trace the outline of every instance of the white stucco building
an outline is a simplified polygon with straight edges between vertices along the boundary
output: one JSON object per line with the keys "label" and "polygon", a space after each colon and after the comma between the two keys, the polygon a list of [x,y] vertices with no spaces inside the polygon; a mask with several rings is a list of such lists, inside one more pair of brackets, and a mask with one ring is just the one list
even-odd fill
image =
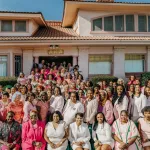
{"label": "white stucco building", "polygon": [[101,74],[108,74],[124,78],[131,74],[138,74],[150,71],[150,4],[142,3],[128,3],[108,1],[102,2],[99,0],[95,1],[75,0],[64,0],[64,12],[62,21],[46,21],[41,12],[11,12],[1,11],[0,14],[0,76],[12,76],[17,75],[22,70],[25,74],[29,74],[34,61],[38,64],[41,59],[52,61],[66,60],[70,61],[73,65],[78,64],[82,73],[85,77]]}

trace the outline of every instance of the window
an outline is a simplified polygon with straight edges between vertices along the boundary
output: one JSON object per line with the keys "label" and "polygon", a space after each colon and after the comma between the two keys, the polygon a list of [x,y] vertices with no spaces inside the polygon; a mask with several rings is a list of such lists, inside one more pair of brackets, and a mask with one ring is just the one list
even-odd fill
{"label": "window", "polygon": [[26,32],[26,21],[15,21],[15,31],[18,32]]}
{"label": "window", "polygon": [[90,55],[89,58],[89,74],[93,75],[96,74],[111,74],[111,68],[112,60],[112,56],[110,55]]}
{"label": "window", "polygon": [[12,31],[12,21],[4,20],[2,21],[1,22],[1,31],[6,31],[7,32]]}
{"label": "window", "polygon": [[127,32],[131,32],[134,31],[134,15],[126,15],[126,30]]}
{"label": "window", "polygon": [[102,29],[102,18],[97,19],[93,20],[93,31],[103,30]]}
{"label": "window", "polygon": [[104,30],[107,31],[113,31],[113,16],[109,16],[111,17],[104,17]]}
{"label": "window", "polygon": [[148,16],[148,32],[150,32],[150,16]]}
{"label": "window", "polygon": [[126,73],[139,72],[144,72],[144,67],[145,69],[144,65],[145,67],[145,56],[143,55],[134,55],[130,54],[132,55],[125,55],[125,71]]}
{"label": "window", "polygon": [[15,76],[19,76],[19,74],[22,70],[22,57],[19,55],[15,55]]}
{"label": "window", "polygon": [[0,76],[7,76],[7,60],[8,62],[7,56],[0,56]]}
{"label": "window", "polygon": [[115,31],[124,31],[124,16],[122,15],[118,16],[115,16]]}
{"label": "window", "polygon": [[147,25],[146,16],[144,15],[139,15],[138,18],[138,31],[141,32],[146,32],[147,30]]}

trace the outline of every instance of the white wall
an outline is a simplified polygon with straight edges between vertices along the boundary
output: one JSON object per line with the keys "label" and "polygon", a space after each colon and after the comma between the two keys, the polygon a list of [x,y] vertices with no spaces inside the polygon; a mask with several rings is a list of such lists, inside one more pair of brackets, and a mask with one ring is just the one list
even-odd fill
{"label": "white wall", "polygon": [[[117,14],[120,14],[120,12],[112,12],[96,11],[87,11],[79,10],[78,12],[77,19],[75,20],[77,20],[79,24],[79,28],[78,31],[80,36],[108,36],[109,33],[109,35],[118,36],[140,36],[138,35],[143,36],[150,36],[150,33],[145,33],[147,32],[143,33],[135,32],[129,33],[121,32],[117,33],[119,32],[112,32],[96,31],[92,31],[92,19],[95,19],[101,17]],[[75,22],[74,27],[76,24],[76,22]],[[136,23],[136,27],[137,29],[137,25]],[[127,11],[126,13],[128,13]],[[133,13],[134,15],[134,12]],[[147,12],[146,13],[147,15]]]}
{"label": "white wall", "polygon": [[33,20],[28,20],[27,23],[27,32],[0,32],[0,36],[30,36],[38,29],[39,25]]}

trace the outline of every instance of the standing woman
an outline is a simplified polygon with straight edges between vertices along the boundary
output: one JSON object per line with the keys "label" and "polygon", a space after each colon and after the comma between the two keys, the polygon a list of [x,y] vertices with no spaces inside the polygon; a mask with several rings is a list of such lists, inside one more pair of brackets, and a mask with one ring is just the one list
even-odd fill
{"label": "standing woman", "polygon": [[38,118],[44,122],[46,122],[48,113],[49,111],[50,102],[49,102],[47,94],[45,91],[42,91],[40,94],[40,100],[34,100],[34,105],[41,107],[40,108],[39,112],[37,112],[41,115],[39,117],[41,118]]}
{"label": "standing woman", "polygon": [[132,96],[131,99],[129,109],[130,114],[131,118],[132,121],[137,122],[137,120],[141,117],[143,117],[142,111],[141,111],[147,104],[147,100],[146,96],[141,93],[141,90],[140,85],[136,85],[135,88],[135,93],[132,99]]}
{"label": "standing woman", "polygon": [[144,150],[150,150],[150,106],[146,106],[142,111],[142,112],[144,116],[144,118],[140,118],[138,121],[139,125],[138,123],[138,128],[141,136],[142,142],[142,143]]}
{"label": "standing woman", "polygon": [[84,108],[83,104],[76,98],[78,97],[76,92],[71,92],[71,94],[70,98],[66,104],[63,112],[64,120],[66,123],[68,125],[75,121],[75,115],[78,113],[84,113]]}
{"label": "standing woman", "polygon": [[100,94],[100,104],[102,107],[102,111],[105,116],[107,122],[110,126],[112,124],[114,120],[113,111],[113,106],[111,101],[107,99],[107,95],[106,91],[102,90]]}
{"label": "standing woman", "polygon": [[27,80],[24,74],[24,73],[21,72],[19,75],[18,79],[17,80],[18,83],[22,85],[25,85]]}
{"label": "standing woman", "polygon": [[33,93],[32,93],[28,95],[25,102],[23,109],[24,113],[23,122],[29,121],[30,117],[29,119],[30,113],[30,111],[34,110],[35,111],[36,111],[36,107],[33,103],[33,102],[35,98],[35,94]]}
{"label": "standing woman", "polygon": [[64,121],[63,122],[63,118],[60,112],[58,111],[56,111],[51,115],[50,122],[47,123],[45,130],[44,137],[46,141],[48,144],[48,150],[66,150],[68,143],[68,127]]}
{"label": "standing woman", "polygon": [[51,97],[50,104],[50,109],[52,114],[54,111],[60,111],[62,114],[62,112],[64,105],[64,99],[61,94],[61,89],[59,87],[55,87],[54,91],[54,95]]}
{"label": "standing woman", "polygon": [[18,121],[21,125],[23,118],[24,115],[23,110],[23,102],[21,100],[21,94],[16,94],[15,98],[13,102],[9,103],[8,107],[8,111],[10,111],[14,112],[15,115],[14,116],[15,121]]}
{"label": "standing woman", "polygon": [[45,140],[44,139],[44,135],[45,123],[42,122],[38,120],[38,116],[36,111],[31,111],[30,114],[30,120],[24,123],[23,122],[22,129],[22,150],[45,150],[46,144]]}
{"label": "standing woman", "polygon": [[97,112],[98,107],[98,103],[97,99],[94,98],[93,94],[93,90],[92,89],[88,89],[87,94],[87,98],[85,102],[85,113],[84,120],[88,125],[92,125],[94,123],[94,119]]}
{"label": "standing woman", "polygon": [[113,97],[112,104],[113,102],[114,109],[114,113],[115,119],[118,119],[121,111],[123,110],[127,110],[128,109],[128,105],[129,101],[126,95],[125,94],[124,86],[123,85],[119,85],[118,84],[117,89]]}
{"label": "standing woman", "polygon": [[115,121],[112,126],[113,137],[115,141],[115,146],[114,150],[142,150],[141,143],[139,141],[138,136],[139,138],[139,133],[136,126],[133,121],[129,120],[128,113],[126,110],[122,110],[120,114],[120,118]]}
{"label": "standing woman", "polygon": [[75,117],[75,122],[71,124],[70,123],[69,134],[69,141],[71,142],[71,146],[73,150],[90,150],[91,148],[90,141],[89,143],[90,139],[90,134],[87,124],[83,123],[83,114],[81,113],[77,113]]}
{"label": "standing woman", "polygon": [[4,92],[2,95],[2,99],[0,101],[0,120],[4,122],[6,119],[7,114],[8,110],[8,106],[10,102],[9,95],[9,93],[8,92]]}
{"label": "standing woman", "polygon": [[105,117],[103,113],[100,112],[96,114],[95,118],[95,122],[94,124],[92,133],[94,141],[94,146],[96,150],[112,150],[114,146],[114,140],[112,138],[111,133],[111,129],[110,125],[106,122]]}

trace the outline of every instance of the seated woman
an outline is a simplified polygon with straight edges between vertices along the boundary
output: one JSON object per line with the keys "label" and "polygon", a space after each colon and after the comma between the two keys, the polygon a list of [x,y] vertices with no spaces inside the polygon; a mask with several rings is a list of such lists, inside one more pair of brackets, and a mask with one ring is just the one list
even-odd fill
{"label": "seated woman", "polygon": [[21,100],[21,94],[17,93],[15,97],[13,98],[15,98],[13,102],[9,103],[8,107],[8,111],[13,111],[15,115],[14,118],[15,120],[21,124],[23,119],[24,114],[23,111],[23,102]]}
{"label": "seated woman", "polygon": [[88,125],[84,123],[83,122],[83,114],[81,113],[77,113],[75,117],[75,121],[76,120],[74,123],[70,124],[69,133],[69,141],[71,142],[71,146],[73,150],[90,150],[91,148],[90,141],[89,143],[90,139],[90,131],[89,133]]}
{"label": "seated woman", "polygon": [[45,140],[44,139],[44,133],[45,123],[38,120],[38,116],[36,111],[31,111],[30,114],[30,120],[24,123],[23,122],[22,129],[22,150],[45,150],[46,144]]}
{"label": "seated woman", "polygon": [[14,112],[10,111],[7,114],[6,121],[5,121],[0,129],[0,150],[18,150],[20,149],[21,137],[21,128],[19,123],[14,120]]}
{"label": "seated woman", "polygon": [[48,144],[48,150],[54,150],[52,149],[59,150],[66,150],[68,143],[68,139],[67,141],[68,135],[68,127],[64,121],[63,122],[63,118],[60,112],[59,111],[55,111],[51,116],[51,118],[50,122],[48,122],[46,126],[45,131],[44,137]]}
{"label": "seated woman", "polygon": [[114,146],[114,140],[112,138],[111,133],[111,129],[110,125],[106,122],[105,117],[103,113],[100,112],[96,114],[95,118],[95,122],[93,127],[92,136],[95,143],[94,144],[95,150],[112,150]]}
{"label": "seated woman", "polygon": [[144,150],[150,150],[150,106],[146,106],[142,111],[144,116],[144,118],[140,118],[138,121],[139,124],[138,125],[139,131],[141,136],[142,142],[142,144],[144,148]]}
{"label": "seated woman", "polygon": [[115,146],[114,150],[126,149],[127,150],[142,150],[142,148],[138,138],[139,137],[139,133],[136,126],[135,125],[133,121],[129,120],[128,116],[128,112],[126,110],[122,110],[120,114],[120,118],[115,121],[112,126],[113,137],[115,141]]}

